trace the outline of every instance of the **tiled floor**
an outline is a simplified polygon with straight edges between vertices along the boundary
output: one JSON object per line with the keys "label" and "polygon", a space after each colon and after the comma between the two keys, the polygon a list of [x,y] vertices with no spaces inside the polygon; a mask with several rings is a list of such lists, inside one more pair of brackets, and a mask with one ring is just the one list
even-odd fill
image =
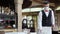
{"label": "tiled floor", "polygon": [[52,34],[58,34],[58,32],[57,31],[53,31]]}

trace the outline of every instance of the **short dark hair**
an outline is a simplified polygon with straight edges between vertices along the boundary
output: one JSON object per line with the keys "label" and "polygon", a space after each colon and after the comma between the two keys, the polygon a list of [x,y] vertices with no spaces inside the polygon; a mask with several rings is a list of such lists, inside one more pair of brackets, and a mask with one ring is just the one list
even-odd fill
{"label": "short dark hair", "polygon": [[42,4],[49,4],[49,2],[47,1],[43,1]]}

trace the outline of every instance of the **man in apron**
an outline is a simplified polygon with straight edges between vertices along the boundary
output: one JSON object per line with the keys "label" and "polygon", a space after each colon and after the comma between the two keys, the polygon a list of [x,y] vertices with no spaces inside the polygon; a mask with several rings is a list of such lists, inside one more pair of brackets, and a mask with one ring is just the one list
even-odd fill
{"label": "man in apron", "polygon": [[52,26],[55,27],[55,23],[54,12],[53,11],[49,9],[49,2],[48,1],[44,1],[43,4],[44,8],[43,6],[44,9],[39,12],[38,19],[38,34],[52,34]]}

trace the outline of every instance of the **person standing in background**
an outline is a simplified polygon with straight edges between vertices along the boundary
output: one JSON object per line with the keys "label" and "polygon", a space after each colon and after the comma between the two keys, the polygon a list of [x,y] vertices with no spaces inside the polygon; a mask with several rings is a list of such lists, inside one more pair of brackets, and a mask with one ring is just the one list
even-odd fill
{"label": "person standing in background", "polygon": [[43,4],[44,8],[43,6],[44,9],[39,12],[38,19],[38,34],[52,34],[52,26],[55,27],[55,23],[54,12],[53,11],[49,9],[49,2],[48,1],[44,1]]}

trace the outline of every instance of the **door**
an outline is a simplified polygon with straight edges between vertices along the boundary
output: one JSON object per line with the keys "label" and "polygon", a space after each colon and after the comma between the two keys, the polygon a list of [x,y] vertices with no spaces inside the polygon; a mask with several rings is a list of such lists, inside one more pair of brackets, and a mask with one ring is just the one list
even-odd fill
{"label": "door", "polygon": [[26,16],[26,18],[27,22],[26,20],[26,26],[24,25],[21,26],[28,29],[30,29],[30,32],[35,32],[37,27],[36,24],[37,26],[37,16],[36,15],[34,16],[35,15],[31,16],[33,15],[30,15]]}

